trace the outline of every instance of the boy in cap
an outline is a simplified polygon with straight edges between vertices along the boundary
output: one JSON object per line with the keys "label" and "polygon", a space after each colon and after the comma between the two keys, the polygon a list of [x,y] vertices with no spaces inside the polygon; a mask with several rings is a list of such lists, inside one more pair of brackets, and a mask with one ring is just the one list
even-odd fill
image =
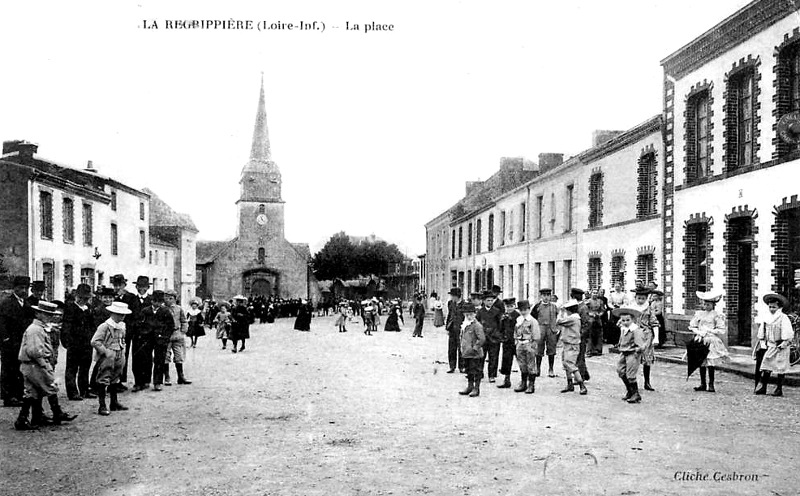
{"label": "boy in cap", "polygon": [[620,336],[618,347],[620,354],[617,365],[617,372],[626,387],[627,393],[622,399],[630,403],[638,403],[642,401],[639,392],[637,379],[640,355],[645,345],[645,339],[642,330],[635,321],[639,318],[640,314],[638,310],[627,307],[621,307],[613,309],[612,314],[617,318],[620,331]]}
{"label": "boy in cap", "polygon": [[528,300],[521,300],[518,304],[519,315],[516,320],[514,334],[517,360],[521,374],[521,381],[518,387],[513,390],[517,392],[524,392],[528,394],[533,394],[535,390],[535,379],[540,374],[537,349],[542,343],[542,335],[539,324],[531,314],[530,304]]}
{"label": "boy in cap", "polygon": [[657,339],[659,328],[659,323],[654,311],[650,305],[649,298],[650,290],[643,286],[638,286],[633,290],[635,294],[634,301],[629,307],[639,310],[640,314],[636,320],[644,335],[645,344],[640,356],[644,374],[644,389],[650,391],[655,391],[650,382],[650,377],[651,365],[655,362],[654,349],[654,343]]}
{"label": "boy in cap", "polygon": [[540,288],[540,300],[534,307],[531,314],[537,321],[541,330],[541,341],[537,347],[537,353],[536,362],[537,370],[541,370],[541,363],[546,350],[548,360],[548,377],[554,378],[556,376],[554,372],[554,364],[560,332],[557,323],[559,312],[557,305],[552,300],[553,297],[551,288]]}
{"label": "boy in cap", "polygon": [[485,337],[481,323],[475,319],[476,313],[475,306],[470,303],[462,303],[460,310],[464,318],[461,327],[460,340],[461,354],[467,376],[468,382],[467,388],[458,393],[462,395],[468,395],[471,397],[477,397],[480,393],[480,383],[483,376],[483,367],[484,357],[483,346],[485,342]]}
{"label": "boy in cap", "polygon": [[28,413],[33,409],[33,424],[43,425],[43,412],[41,406],[41,399],[47,396],[53,415],[53,423],[57,425],[65,421],[72,421],[77,416],[67,414],[60,408],[57,397],[58,389],[55,383],[54,371],[50,360],[53,352],[46,326],[61,314],[56,305],[42,300],[37,306],[32,307],[35,317],[24,333],[17,357],[20,363],[20,370],[24,379],[24,391],[22,408],[15,423],[15,429],[20,430],[30,430],[34,428],[28,420]]}
{"label": "boy in cap", "polygon": [[152,343],[152,355],[142,355],[136,370],[136,386],[134,390],[147,389],[152,372],[153,391],[161,391],[163,383],[167,349],[169,345],[170,339],[175,327],[173,315],[168,309],[164,308],[164,291],[158,290],[152,292],[149,306],[142,310],[139,330],[142,340],[146,340]]}
{"label": "boy in cap", "polygon": [[577,300],[572,299],[564,303],[563,309],[563,313],[556,323],[561,327],[561,340],[563,345],[562,358],[562,363],[566,373],[567,379],[567,387],[560,392],[565,393],[574,391],[574,383],[578,384],[580,388],[580,394],[584,395],[588,393],[584,383],[584,380],[577,364],[581,346],[581,318],[578,312],[580,304]]}
{"label": "boy in cap", "polygon": [[184,311],[177,303],[177,292],[173,290],[169,290],[164,292],[165,302],[165,308],[172,313],[175,324],[174,330],[171,336],[165,360],[165,368],[164,385],[171,385],[169,373],[169,365],[170,361],[174,361],[175,366],[178,376],[178,385],[190,385],[192,382],[186,379],[184,375],[183,365],[186,347],[185,342],[186,332],[188,329],[188,321]]}
{"label": "boy in cap", "polygon": [[483,293],[483,306],[476,313],[476,320],[482,325],[485,336],[488,359],[488,375],[490,383],[494,383],[496,378],[502,337],[501,320],[503,313],[495,303],[496,299],[495,294],[489,290]]}
{"label": "boy in cap", "polygon": [[462,289],[455,287],[449,291],[450,301],[448,301],[448,311],[445,324],[445,329],[448,334],[448,353],[449,369],[446,373],[454,373],[457,366],[459,371],[463,373],[464,369],[460,352],[460,340],[461,324],[464,318],[460,308],[462,301]]}
{"label": "boy in cap", "polygon": [[99,405],[98,414],[105,416],[109,415],[109,411],[106,405],[106,392],[110,392],[111,404],[110,402],[111,411],[124,410],[129,409],[118,402],[118,389],[114,386],[119,383],[122,371],[125,366],[125,346],[126,326],[123,321],[126,315],[130,314],[127,304],[120,302],[114,302],[106,308],[110,314],[110,318],[98,327],[91,341],[95,352],[97,375]]}
{"label": "boy in cap", "polygon": [[514,337],[517,320],[520,315],[516,308],[516,298],[507,298],[503,299],[504,309],[504,313],[501,319],[501,335],[502,357],[500,368],[500,372],[504,377],[504,382],[496,387],[501,388],[511,388],[510,375],[513,364],[513,360],[516,350],[515,339]]}

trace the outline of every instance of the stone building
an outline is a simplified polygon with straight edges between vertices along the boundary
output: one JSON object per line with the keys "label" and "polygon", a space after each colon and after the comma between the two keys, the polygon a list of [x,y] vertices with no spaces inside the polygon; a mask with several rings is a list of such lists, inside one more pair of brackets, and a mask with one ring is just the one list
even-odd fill
{"label": "stone building", "polygon": [[[146,275],[154,280],[158,289],[172,289],[181,281],[177,276],[183,269],[175,247],[155,238],[151,231],[151,197],[147,192],[133,188],[114,179],[99,174],[90,160],[85,169],[76,169],[42,157],[38,153],[38,145],[24,141],[4,141],[0,165],[2,189],[0,196],[0,230],[3,234],[0,249],[9,275],[23,274],[45,282],[47,299],[63,299],[65,293],[81,283],[97,286],[108,285],[111,275],[122,273],[128,278],[131,292],[137,275]],[[181,236],[190,237],[195,234],[190,231],[181,231]]]}
{"label": "stone building", "polygon": [[520,159],[502,159],[499,172],[484,183],[468,182],[465,197],[427,224],[427,286],[444,295],[451,286],[458,286],[465,292],[485,290],[495,284],[503,288],[503,297],[535,298],[542,287],[552,288],[560,298],[568,297],[569,289],[576,285],[587,289],[611,288],[614,281],[632,287],[636,278],[660,283],[661,217],[663,198],[659,185],[663,181],[662,116],[656,116],[627,131],[595,132],[593,147],[564,161],[562,153],[540,153],[538,165]]}
{"label": "stone building", "polygon": [[715,288],[725,291],[719,307],[727,315],[729,344],[751,346],[759,317],[767,311],[760,297],[769,292],[786,294],[795,310],[800,302],[795,272],[800,266],[800,188],[795,181],[800,160],[800,35],[798,24],[799,1],[759,0],[744,7],[663,60],[666,164],[664,237],[667,307],[670,319],[681,329],[699,304],[694,292]]}
{"label": "stone building", "polygon": [[311,276],[309,268],[310,252],[308,245],[288,242],[284,236],[284,202],[281,196],[281,176],[278,166],[272,159],[266,116],[264,88],[262,82],[251,149],[250,159],[242,169],[240,177],[240,198],[236,201],[238,214],[236,236],[228,241],[216,242],[200,241],[197,245],[197,271],[200,277],[199,296],[226,300],[239,293],[250,295],[277,296],[284,298],[311,298],[310,285]]}

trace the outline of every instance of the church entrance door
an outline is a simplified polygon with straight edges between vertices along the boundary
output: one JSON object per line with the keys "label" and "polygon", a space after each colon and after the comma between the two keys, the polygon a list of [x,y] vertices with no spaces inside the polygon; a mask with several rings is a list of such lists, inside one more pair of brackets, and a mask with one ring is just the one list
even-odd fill
{"label": "church entrance door", "polygon": [[252,294],[254,295],[268,297],[272,295],[272,285],[270,281],[265,279],[255,279],[252,284]]}

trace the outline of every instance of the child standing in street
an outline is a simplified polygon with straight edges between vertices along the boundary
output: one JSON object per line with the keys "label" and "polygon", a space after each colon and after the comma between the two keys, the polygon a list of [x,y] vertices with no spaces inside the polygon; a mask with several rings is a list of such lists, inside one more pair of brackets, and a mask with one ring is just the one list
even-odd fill
{"label": "child standing in street", "polygon": [[476,310],[474,305],[469,303],[462,303],[460,309],[464,319],[461,326],[460,342],[462,359],[467,377],[468,381],[467,388],[458,393],[462,395],[468,395],[471,397],[477,397],[480,393],[480,383],[483,376],[484,350],[485,337],[482,326],[475,318]]}
{"label": "child standing in street", "polygon": [[119,383],[121,374],[125,366],[125,343],[126,327],[123,321],[126,315],[131,313],[126,303],[114,302],[106,308],[110,314],[109,319],[99,325],[93,337],[91,342],[94,349],[98,372],[97,377],[97,386],[99,402],[98,414],[105,416],[110,414],[106,404],[106,391],[110,394],[110,411],[123,411],[129,409],[118,402],[118,389],[114,386]]}
{"label": "child standing in street", "polygon": [[216,332],[216,338],[222,340],[222,350],[226,350],[228,337],[229,337],[230,325],[230,317],[228,305],[226,303],[222,303],[217,314],[214,319],[214,321]]}
{"label": "child standing in street", "polygon": [[517,318],[514,333],[514,340],[516,347],[516,355],[521,374],[521,382],[514,392],[524,392],[528,394],[533,394],[535,390],[535,379],[540,374],[539,363],[537,359],[538,347],[544,345],[541,329],[538,322],[531,314],[530,301],[521,299],[517,306],[520,314]]}
{"label": "child standing in street", "polygon": [[567,386],[560,392],[565,393],[574,391],[574,382],[580,386],[580,395],[586,395],[588,392],[581,374],[577,365],[581,342],[581,318],[577,312],[580,304],[577,300],[572,299],[564,303],[562,309],[562,313],[557,320],[557,324],[561,329],[561,340],[563,345],[562,358],[562,362],[567,378]]}
{"label": "child standing in street", "polygon": [[637,375],[641,358],[640,356],[646,345],[643,331],[635,322],[640,316],[640,312],[635,309],[626,307],[614,308],[612,314],[617,319],[620,330],[620,336],[618,347],[620,354],[617,365],[617,373],[627,388],[627,394],[622,399],[630,403],[638,403],[642,401],[638,389]]}

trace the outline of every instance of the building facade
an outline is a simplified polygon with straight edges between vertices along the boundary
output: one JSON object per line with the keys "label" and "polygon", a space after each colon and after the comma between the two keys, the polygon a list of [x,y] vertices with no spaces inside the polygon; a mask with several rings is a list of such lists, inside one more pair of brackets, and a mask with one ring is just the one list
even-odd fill
{"label": "building facade", "polygon": [[99,174],[90,161],[85,169],[80,170],[56,163],[38,155],[38,145],[23,141],[8,141],[3,143],[3,154],[0,158],[0,174],[3,178],[0,211],[0,230],[5,234],[0,246],[5,267],[10,275],[23,274],[45,282],[47,299],[63,299],[66,293],[82,282],[94,287],[108,285],[111,275],[122,273],[128,278],[131,291],[137,275],[147,275],[162,285],[159,289],[172,289],[175,284],[176,263],[174,247],[162,244],[151,236],[151,199],[149,194]]}
{"label": "building facade", "polygon": [[795,311],[800,303],[794,270],[800,269],[800,188],[793,182],[800,159],[800,60],[799,1],[762,0],[750,3],[713,28],[663,60],[666,163],[665,191],[667,206],[664,222],[666,262],[666,306],[673,323],[680,328],[699,305],[695,292],[713,288],[725,291],[719,308],[727,315],[729,345],[750,346],[757,330],[757,321],[767,310],[760,297],[773,291],[786,295]]}
{"label": "building facade", "polygon": [[220,242],[197,242],[197,269],[201,279],[198,294],[204,297],[227,300],[239,293],[246,295],[274,296],[284,298],[311,298],[310,281],[312,277],[309,266],[310,252],[308,245],[288,242],[284,236],[284,202],[281,197],[281,176],[278,166],[272,159],[266,118],[265,97],[262,81],[250,158],[240,174],[240,199],[236,202],[238,215],[236,236],[232,240]]}

